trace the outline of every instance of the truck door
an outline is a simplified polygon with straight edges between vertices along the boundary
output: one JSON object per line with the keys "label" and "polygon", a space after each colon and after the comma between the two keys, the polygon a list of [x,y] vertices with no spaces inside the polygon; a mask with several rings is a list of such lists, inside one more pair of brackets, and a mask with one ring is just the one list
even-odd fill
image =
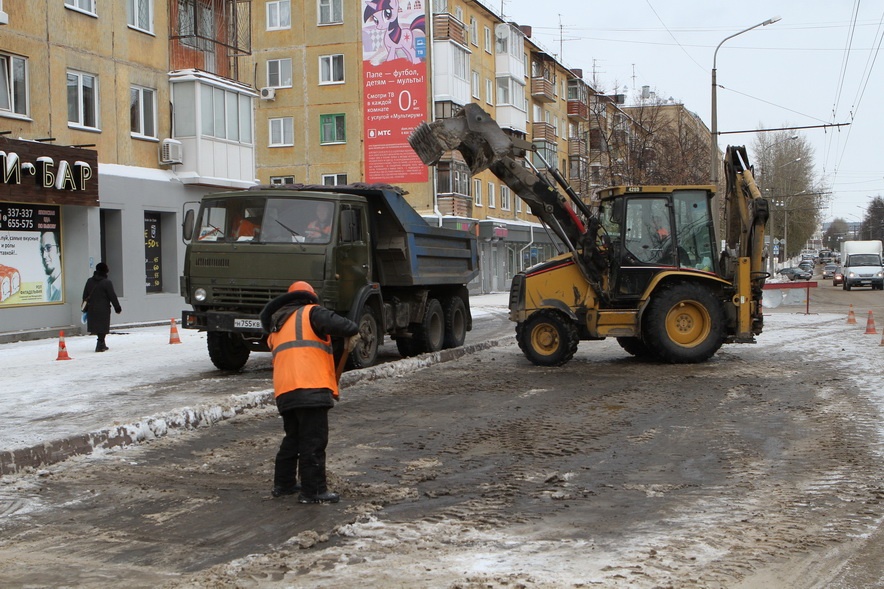
{"label": "truck door", "polygon": [[339,300],[343,306],[351,304],[359,290],[372,280],[372,274],[370,248],[370,238],[368,234],[367,211],[364,205],[343,203],[340,210],[339,229],[339,242],[337,247],[335,264],[338,276],[339,291],[340,295]]}

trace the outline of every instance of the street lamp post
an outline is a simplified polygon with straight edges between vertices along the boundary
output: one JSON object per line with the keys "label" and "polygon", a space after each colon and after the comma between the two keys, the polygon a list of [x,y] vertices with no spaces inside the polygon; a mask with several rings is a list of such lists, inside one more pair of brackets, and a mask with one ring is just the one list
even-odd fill
{"label": "street lamp post", "polygon": [[718,183],[718,168],[719,170],[717,135],[718,135],[717,122],[717,82],[716,78],[717,74],[716,64],[717,58],[717,52],[724,42],[746,32],[762,26],[766,26],[772,24],[781,20],[779,16],[775,16],[765,21],[745,29],[727,37],[720,42],[715,50],[713,58],[713,66],[711,74],[711,163],[711,176],[713,185]]}

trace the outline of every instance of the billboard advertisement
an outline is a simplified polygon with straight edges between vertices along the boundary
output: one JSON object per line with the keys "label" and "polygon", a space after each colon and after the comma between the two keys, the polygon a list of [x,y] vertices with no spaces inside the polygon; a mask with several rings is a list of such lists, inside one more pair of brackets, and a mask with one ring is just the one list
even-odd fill
{"label": "billboard advertisement", "polygon": [[6,307],[64,302],[63,294],[60,207],[56,205],[12,203],[0,202],[0,308]]}
{"label": "billboard advertisement", "polygon": [[364,97],[363,106],[365,178],[368,183],[397,183],[426,182],[429,172],[406,141],[408,136],[418,124],[427,119],[427,55],[426,18],[421,2],[408,0],[406,5],[396,0],[372,0],[364,4],[362,33],[363,51],[363,77]]}

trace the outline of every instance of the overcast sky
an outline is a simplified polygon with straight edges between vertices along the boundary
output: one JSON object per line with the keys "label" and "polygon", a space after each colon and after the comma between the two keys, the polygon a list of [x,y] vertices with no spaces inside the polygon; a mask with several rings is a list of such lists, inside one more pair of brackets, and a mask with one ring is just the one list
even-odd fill
{"label": "overcast sky", "polygon": [[[542,0],[488,0],[488,5],[511,21],[532,26],[534,40],[556,55],[570,68],[583,68],[584,78],[609,93],[625,91],[630,105],[646,85],[661,98],[674,97],[711,127],[711,70],[716,46],[729,36],[778,15],[781,21],[746,32],[724,42],[717,54],[718,129],[722,132],[793,126],[812,126],[849,122],[851,126],[798,130],[814,149],[816,177],[824,189],[832,192],[823,220],[839,216],[848,221],[858,221],[871,197],[884,195],[884,115],[881,98],[884,93],[884,53],[880,54],[884,5],[880,0],[746,0],[737,3],[718,0]],[[724,134],[718,143],[723,150],[728,144],[749,146],[751,162],[754,134]]]}

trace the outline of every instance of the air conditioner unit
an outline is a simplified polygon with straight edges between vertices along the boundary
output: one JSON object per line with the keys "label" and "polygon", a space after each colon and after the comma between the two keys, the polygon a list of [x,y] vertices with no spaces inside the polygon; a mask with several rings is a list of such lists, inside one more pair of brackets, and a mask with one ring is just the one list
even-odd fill
{"label": "air conditioner unit", "polygon": [[183,147],[180,141],[173,139],[163,139],[160,145],[159,156],[159,163],[165,165],[179,164],[183,163]]}
{"label": "air conditioner unit", "polygon": [[273,87],[264,87],[260,89],[260,96],[262,100],[275,100],[275,95],[276,89]]}

